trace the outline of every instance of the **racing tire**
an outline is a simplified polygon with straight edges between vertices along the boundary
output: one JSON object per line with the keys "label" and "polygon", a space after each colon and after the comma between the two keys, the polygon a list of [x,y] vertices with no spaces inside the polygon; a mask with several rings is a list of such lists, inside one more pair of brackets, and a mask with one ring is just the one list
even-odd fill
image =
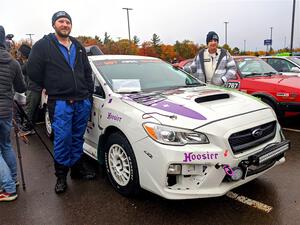
{"label": "racing tire", "polygon": [[139,193],[140,189],[138,171],[138,169],[134,153],[130,144],[124,135],[119,132],[112,134],[109,136],[104,148],[105,150],[105,166],[109,181],[117,192],[124,196],[135,196]]}
{"label": "racing tire", "polygon": [[276,114],[278,119],[281,120],[284,116],[285,113],[282,111],[278,110],[278,109],[275,104],[275,103],[270,100],[266,98],[261,98],[261,102],[262,101],[267,104],[273,109]]}
{"label": "racing tire", "polygon": [[49,110],[47,105],[45,105],[44,112],[45,112],[44,114],[45,128],[46,134],[52,141],[53,139],[53,135],[51,123],[49,114]]}

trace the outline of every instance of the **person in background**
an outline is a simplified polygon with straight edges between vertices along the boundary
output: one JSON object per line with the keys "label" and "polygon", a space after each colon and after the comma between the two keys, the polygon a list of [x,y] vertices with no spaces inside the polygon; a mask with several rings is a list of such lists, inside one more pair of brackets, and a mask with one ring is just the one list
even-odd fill
{"label": "person in background", "polygon": [[89,63],[85,49],[76,39],[70,36],[72,28],[72,20],[69,14],[64,11],[57,11],[52,18],[52,26],[55,32],[47,35],[33,45],[27,65],[27,72],[30,79],[46,89],[48,96],[48,105],[50,118],[54,135],[54,160],[55,174],[57,178],[55,189],[55,193],[62,193],[66,191],[67,187],[67,175],[70,167],[71,169],[71,178],[87,179],[91,179],[95,178],[95,173],[88,170],[84,165],[82,160],[84,139],[83,139],[91,109],[91,97],[93,93],[93,89],[92,70]]}
{"label": "person in background", "polygon": [[231,55],[226,49],[222,48],[218,48],[219,38],[216,32],[210,31],[207,35],[206,40],[207,48],[200,50],[194,59],[191,65],[183,69],[192,74],[197,78],[206,83],[212,84],[220,86],[225,85],[228,80],[236,78],[237,67]]}
{"label": "person in background", "polygon": [[26,85],[27,83],[26,101],[25,112],[27,116],[30,121],[25,121],[24,124],[21,129],[23,134],[34,134],[35,132],[33,128],[33,126],[35,122],[35,115],[39,106],[41,99],[42,87],[36,83],[31,80],[28,76],[27,71],[27,63],[28,59],[31,49],[31,47],[25,44],[23,44],[19,47],[18,51],[19,55],[19,61],[21,65],[22,69],[22,72],[25,77]]}
{"label": "person in background", "polygon": [[26,88],[21,69],[20,64],[14,59],[12,57],[6,49],[5,36],[5,31],[3,26],[0,26],[0,190],[0,202],[6,201],[10,201],[14,200],[18,197],[16,192],[17,174],[17,167],[16,158],[11,142],[10,137],[12,125],[13,101],[14,91],[21,93],[25,92]]}

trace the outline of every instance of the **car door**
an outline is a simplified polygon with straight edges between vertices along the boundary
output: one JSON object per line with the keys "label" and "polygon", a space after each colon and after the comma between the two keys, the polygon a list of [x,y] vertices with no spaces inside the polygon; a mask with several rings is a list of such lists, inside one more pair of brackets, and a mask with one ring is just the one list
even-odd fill
{"label": "car door", "polygon": [[98,143],[100,135],[104,132],[100,125],[101,114],[101,110],[105,100],[105,92],[99,80],[95,74],[93,73],[94,86],[93,99],[93,104],[86,132],[84,137],[85,139],[84,149],[86,153],[93,157],[97,159],[97,155]]}

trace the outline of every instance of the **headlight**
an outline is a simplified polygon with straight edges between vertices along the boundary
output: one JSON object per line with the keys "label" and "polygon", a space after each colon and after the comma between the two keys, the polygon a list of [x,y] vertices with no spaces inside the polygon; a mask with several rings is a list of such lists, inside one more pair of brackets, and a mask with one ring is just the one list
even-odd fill
{"label": "headlight", "polygon": [[163,144],[174,145],[198,144],[205,144],[209,143],[209,141],[206,135],[202,133],[196,132],[190,130],[186,130],[177,128],[160,125],[152,123],[144,123],[143,126],[147,134],[154,140],[158,142]]}

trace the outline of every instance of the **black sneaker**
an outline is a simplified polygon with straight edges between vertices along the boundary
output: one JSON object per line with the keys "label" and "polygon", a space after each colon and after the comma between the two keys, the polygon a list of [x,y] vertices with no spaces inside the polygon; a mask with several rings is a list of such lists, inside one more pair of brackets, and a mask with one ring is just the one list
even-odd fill
{"label": "black sneaker", "polygon": [[67,189],[67,184],[66,179],[59,178],[58,177],[57,182],[55,186],[55,191],[57,194],[62,193],[64,193]]}

